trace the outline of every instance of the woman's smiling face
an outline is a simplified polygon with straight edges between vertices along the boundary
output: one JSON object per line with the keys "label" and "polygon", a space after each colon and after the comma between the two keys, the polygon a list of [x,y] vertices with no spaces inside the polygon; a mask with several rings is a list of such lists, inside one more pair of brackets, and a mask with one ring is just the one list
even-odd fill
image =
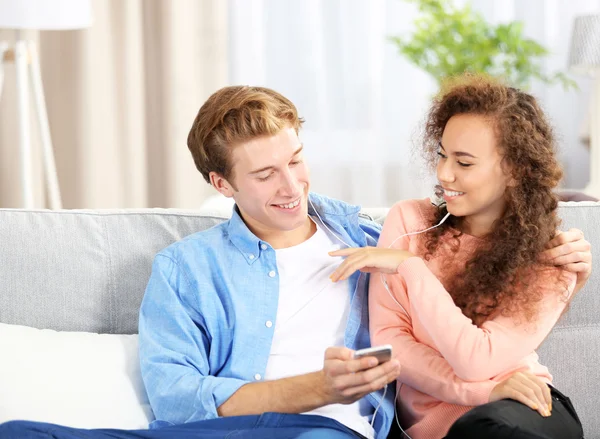
{"label": "woman's smiling face", "polygon": [[503,165],[503,158],[499,149],[496,135],[493,127],[485,117],[473,114],[459,114],[450,118],[445,127],[438,154],[437,177],[443,189],[448,212],[457,217],[464,217],[465,233],[482,236],[490,232],[494,221],[502,216],[506,207],[505,192],[512,178]]}

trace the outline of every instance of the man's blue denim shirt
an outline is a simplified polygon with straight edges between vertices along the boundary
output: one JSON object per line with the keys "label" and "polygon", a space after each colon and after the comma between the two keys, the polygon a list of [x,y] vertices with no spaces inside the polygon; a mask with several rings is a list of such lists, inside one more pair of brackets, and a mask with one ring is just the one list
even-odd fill
{"label": "man's blue denim shirt", "polygon": [[[157,254],[141,307],[139,322],[139,337],[141,373],[156,420],[149,428],[215,418],[219,416],[216,409],[244,384],[258,380],[264,375],[271,348],[274,325],[266,326],[267,321],[276,322],[279,287],[275,250],[250,232],[235,207],[231,219],[210,229],[193,234],[171,245]],[[329,228],[345,242],[354,246],[375,246],[380,233],[380,225],[359,216],[359,207],[310,193],[309,214],[314,215],[314,208]],[[370,346],[367,301],[368,276],[357,272],[350,279],[351,310],[345,334],[345,345],[353,350]],[[385,438],[394,416],[394,391],[391,387],[377,413],[374,425],[377,438]],[[382,391],[367,395],[368,400],[375,408],[381,402]]]}

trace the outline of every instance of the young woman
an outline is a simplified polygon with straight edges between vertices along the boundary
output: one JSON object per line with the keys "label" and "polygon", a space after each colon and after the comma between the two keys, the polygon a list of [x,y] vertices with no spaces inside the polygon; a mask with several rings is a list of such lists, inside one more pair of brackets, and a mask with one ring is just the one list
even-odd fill
{"label": "young woman", "polygon": [[372,345],[390,344],[401,365],[398,387],[397,411],[402,425],[411,439],[528,438],[583,438],[582,427],[570,400],[552,387],[550,371],[538,362],[536,350],[565,311],[578,286],[576,274],[556,267],[543,258],[545,246],[555,236],[559,222],[556,212],[557,198],[552,191],[563,176],[555,154],[555,141],[548,121],[532,96],[488,78],[466,75],[447,85],[430,109],[425,130],[424,153],[436,170],[443,202],[437,206],[426,200],[401,201],[389,210],[377,248],[345,249],[331,254],[348,256],[332,276],[334,281],[346,278],[356,270],[371,272],[369,307]]}

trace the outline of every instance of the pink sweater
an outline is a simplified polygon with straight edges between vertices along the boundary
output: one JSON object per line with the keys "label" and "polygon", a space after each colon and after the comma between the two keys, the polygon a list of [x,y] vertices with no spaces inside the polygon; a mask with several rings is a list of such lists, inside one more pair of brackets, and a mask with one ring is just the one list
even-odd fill
{"label": "pink sweater", "polygon": [[[564,310],[575,285],[575,275],[568,273],[568,293],[562,282],[539,282],[531,288],[542,288],[543,298],[539,303],[540,311],[534,323],[520,323],[500,315],[477,327],[458,308],[442,284],[443,274],[462,267],[476,248],[479,238],[463,234],[460,239],[460,250],[456,255],[441,245],[435,257],[426,262],[419,257],[411,257],[399,266],[397,275],[385,275],[386,281],[395,300],[405,308],[409,315],[403,311],[384,288],[381,274],[371,274],[369,300],[371,341],[373,345],[392,344],[395,358],[402,364],[399,378],[398,415],[402,425],[413,439],[435,439],[444,437],[451,425],[471,408],[488,402],[491,391],[502,380],[515,371],[528,371],[550,383],[552,378],[546,367],[540,364],[535,350],[550,332]],[[426,199],[402,201],[393,206],[386,219],[378,246],[386,248],[401,234],[423,230],[431,225],[426,222],[434,208]],[[394,248],[401,248],[418,255],[423,254],[421,235],[400,238],[394,244]]]}

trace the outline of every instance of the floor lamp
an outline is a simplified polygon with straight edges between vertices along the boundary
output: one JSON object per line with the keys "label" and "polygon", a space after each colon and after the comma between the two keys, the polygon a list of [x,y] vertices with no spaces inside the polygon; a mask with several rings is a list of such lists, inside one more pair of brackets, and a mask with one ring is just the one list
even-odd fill
{"label": "floor lamp", "polygon": [[24,38],[23,30],[29,29],[40,30],[65,30],[85,28],[91,26],[91,0],[0,0],[0,28],[15,30],[15,45],[0,41],[0,98],[4,84],[4,67],[14,62],[16,77],[17,103],[21,181],[23,208],[34,208],[31,134],[30,125],[30,106],[32,101],[35,109],[36,119],[41,137],[44,177],[49,203],[51,209],[61,209],[62,205],[45,103],[38,56],[35,43]]}
{"label": "floor lamp", "polygon": [[590,182],[583,192],[600,199],[600,15],[589,15],[575,18],[573,29],[569,59],[569,67],[571,71],[593,76],[594,80],[590,114]]}

